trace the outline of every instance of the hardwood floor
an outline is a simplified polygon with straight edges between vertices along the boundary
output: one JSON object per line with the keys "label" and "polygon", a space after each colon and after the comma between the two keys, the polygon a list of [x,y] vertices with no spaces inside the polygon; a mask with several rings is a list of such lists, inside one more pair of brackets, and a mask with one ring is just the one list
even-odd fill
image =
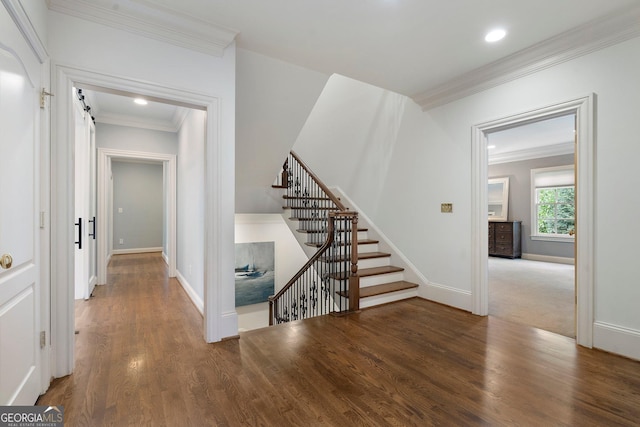
{"label": "hardwood floor", "polygon": [[73,375],[54,381],[49,391],[39,399],[38,405],[65,405],[65,426],[227,426],[250,425],[273,426],[379,426],[478,425],[571,426],[638,425],[640,421],[640,363],[607,353],[577,347],[571,338],[489,317],[484,318],[417,298],[374,308],[346,317],[328,316],[242,333],[241,338],[208,345],[203,341],[202,319],[176,281],[167,279],[166,270],[158,254],[115,256],[109,270],[109,285],[98,287],[92,300],[77,302],[76,368]]}

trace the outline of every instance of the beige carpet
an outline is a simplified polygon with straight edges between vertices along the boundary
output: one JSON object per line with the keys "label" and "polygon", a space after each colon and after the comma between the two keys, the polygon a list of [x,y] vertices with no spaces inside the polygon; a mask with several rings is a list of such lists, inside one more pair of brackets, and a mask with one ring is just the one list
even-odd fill
{"label": "beige carpet", "polygon": [[569,265],[517,259],[512,260],[494,257],[489,257],[488,267],[489,275],[489,315],[522,324],[528,325],[570,337],[575,337],[574,274],[574,265]]}

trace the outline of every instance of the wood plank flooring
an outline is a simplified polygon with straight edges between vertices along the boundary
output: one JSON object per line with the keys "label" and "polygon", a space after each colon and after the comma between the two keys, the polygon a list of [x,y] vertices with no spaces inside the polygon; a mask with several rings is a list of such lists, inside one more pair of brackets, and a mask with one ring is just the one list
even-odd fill
{"label": "wood plank flooring", "polygon": [[73,375],[54,381],[49,391],[39,399],[38,405],[65,405],[65,426],[323,426],[428,426],[432,425],[551,426],[631,426],[640,424],[640,362],[576,346],[573,339],[490,317],[484,318],[417,298],[365,310],[360,313],[343,317],[328,316],[242,333],[240,339],[211,344],[203,342],[202,319],[176,281],[166,278],[166,269],[158,254],[115,256],[109,269],[109,284],[97,288],[93,299],[77,302],[76,368]]}

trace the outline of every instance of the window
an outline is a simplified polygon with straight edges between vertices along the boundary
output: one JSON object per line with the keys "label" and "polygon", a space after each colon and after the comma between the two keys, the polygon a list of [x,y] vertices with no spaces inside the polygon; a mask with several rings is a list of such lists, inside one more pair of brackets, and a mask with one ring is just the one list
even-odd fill
{"label": "window", "polygon": [[532,240],[572,240],[575,232],[575,198],[574,169],[572,165],[532,170]]}

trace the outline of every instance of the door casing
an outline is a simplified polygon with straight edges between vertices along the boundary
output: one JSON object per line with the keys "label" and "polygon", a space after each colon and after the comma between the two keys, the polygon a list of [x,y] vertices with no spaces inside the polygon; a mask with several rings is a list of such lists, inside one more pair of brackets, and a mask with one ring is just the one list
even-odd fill
{"label": "door casing", "polygon": [[572,113],[576,114],[576,145],[575,149],[576,167],[576,258],[575,262],[576,284],[576,342],[580,345],[591,348],[593,344],[594,276],[594,210],[595,184],[594,180],[595,164],[595,110],[596,94],[589,95],[553,104],[547,106],[481,123],[472,127],[472,225],[471,229],[472,265],[472,313],[480,315],[488,315],[488,281],[487,182],[488,176],[487,135],[493,132],[552,117]]}
{"label": "door casing", "polygon": [[215,342],[237,333],[237,312],[224,308],[232,305],[233,294],[224,286],[232,286],[233,260],[229,254],[233,254],[234,241],[233,230],[234,206],[233,165],[225,161],[234,151],[222,141],[220,128],[221,118],[219,97],[122,77],[109,75],[89,70],[53,63],[52,88],[56,94],[52,116],[52,168],[51,172],[52,192],[56,196],[52,203],[51,250],[57,260],[52,264],[51,279],[52,296],[51,309],[52,350],[51,359],[53,377],[60,377],[72,373],[74,364],[74,325],[73,294],[73,230],[73,155],[69,140],[70,130],[71,97],[63,94],[70,94],[74,85],[99,88],[138,94],[191,108],[206,110],[205,173],[205,209],[204,248],[204,339],[208,342]]}

